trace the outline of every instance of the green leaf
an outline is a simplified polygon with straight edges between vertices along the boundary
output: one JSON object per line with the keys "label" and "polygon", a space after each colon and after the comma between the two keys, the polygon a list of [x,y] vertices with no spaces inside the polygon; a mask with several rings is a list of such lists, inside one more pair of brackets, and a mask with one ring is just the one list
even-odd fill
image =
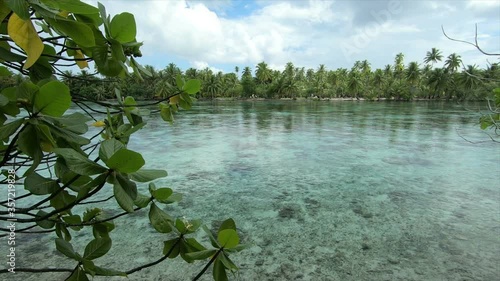
{"label": "green leaf", "polygon": [[112,242],[110,238],[98,238],[93,240],[87,245],[85,249],[83,258],[85,259],[92,260],[100,257],[106,254],[110,249],[112,245]]}
{"label": "green leaf", "polygon": [[219,232],[226,229],[232,229],[236,231],[236,225],[233,219],[231,218],[226,220],[225,220],[221,225],[218,231]]}
{"label": "green leaf", "polygon": [[66,223],[71,224],[81,224],[82,222],[81,217],[78,215],[71,215],[69,216],[63,216],[62,218]]}
{"label": "green leaf", "polygon": [[186,256],[187,256],[191,259],[196,260],[203,260],[211,257],[218,251],[214,249],[210,249],[212,250],[207,250],[190,253],[187,253]]}
{"label": "green leaf", "polygon": [[[76,199],[76,197],[65,190],[61,191],[63,192],[60,192],[54,197],[50,199],[50,205],[56,209],[61,209],[73,203]],[[63,213],[70,214],[72,209],[68,209],[60,212]]]}
{"label": "green leaf", "polygon": [[14,121],[3,125],[0,128],[0,140],[6,140],[13,134],[17,131],[22,124],[24,124],[25,120],[26,119],[18,119]]}
{"label": "green leaf", "polygon": [[151,200],[150,201],[150,197],[147,196],[142,194],[138,193],[136,199],[135,198],[134,203],[137,207],[144,208],[148,206]]}
{"label": "green leaf", "polygon": [[110,34],[112,38],[122,43],[126,43],[130,42],[134,40],[136,36],[136,26],[135,19],[133,15],[125,12],[114,16],[110,24]]}
{"label": "green leaf", "polygon": [[152,194],[153,197],[157,200],[161,202],[168,199],[172,194],[173,193],[172,189],[168,188],[159,188],[161,189],[154,190]]}
{"label": "green leaf", "polygon": [[226,274],[224,265],[221,261],[219,257],[218,257],[214,263],[213,271],[213,275],[214,281],[228,281],[227,275]]}
{"label": "green leaf", "polygon": [[[51,229],[54,227],[55,223],[54,221],[47,220],[43,220],[41,221],[37,221],[36,224],[42,228],[45,229]],[[42,210],[41,210],[35,215],[38,217],[43,217],[47,215],[48,213]]]}
{"label": "green leaf", "polygon": [[121,43],[116,40],[112,39],[110,39],[112,55],[112,57],[118,61],[120,61],[125,62],[126,58]]}
{"label": "green leaf", "polygon": [[172,225],[171,227],[172,219],[169,215],[159,208],[157,207],[155,203],[152,203],[150,209],[149,214],[149,218],[151,223],[156,230],[161,233],[168,233],[172,231]]}
{"label": "green leaf", "polygon": [[191,95],[193,95],[200,91],[201,87],[201,81],[197,79],[189,79],[185,84],[183,90],[187,93]]}
{"label": "green leaf", "polygon": [[161,200],[157,200],[160,202],[166,204],[170,204],[181,201],[182,199],[182,194],[174,192],[172,195],[170,195],[167,199]]}
{"label": "green leaf", "polygon": [[176,84],[178,89],[181,90],[183,89],[185,83],[181,75],[178,73],[176,76]]}
{"label": "green leaf", "polygon": [[71,104],[71,97],[69,89],[64,83],[57,81],[51,81],[42,86],[39,91],[37,95],[35,95],[35,106],[39,112],[50,116],[54,116],[58,117],[63,115],[70,106]]}
{"label": "green leaf", "polygon": [[5,61],[14,62],[21,62],[25,60],[26,58],[27,57],[14,53],[10,52],[9,49],[7,49],[0,45],[0,59]]}
{"label": "green leaf", "polygon": [[55,241],[56,245],[56,249],[61,253],[68,257],[77,261],[81,261],[82,258],[81,257],[78,253],[75,252],[71,244],[65,240],[61,238],[56,238]]}
{"label": "green leaf", "polygon": [[237,271],[238,269],[238,267],[229,259],[223,251],[220,255],[219,253],[218,259],[223,263],[224,267],[232,271]]}
{"label": "green leaf", "polygon": [[28,20],[30,18],[29,7],[28,2],[24,0],[4,0],[5,4],[17,14],[20,18],[24,20]]}
{"label": "green leaf", "polygon": [[180,240],[178,243],[179,238],[175,238],[167,241],[164,241],[163,255],[167,255],[170,250],[174,247],[172,251],[168,257],[172,259],[178,256],[180,252]]}
{"label": "green leaf", "polygon": [[219,248],[221,247],[218,242],[213,235],[209,228],[205,225],[203,225],[202,229],[206,232],[213,247]]}
{"label": "green leaf", "polygon": [[145,163],[145,162],[141,154],[124,148],[119,150],[110,157],[106,163],[108,167],[114,170],[125,173],[131,173],[135,172],[141,168]]}
{"label": "green leaf", "polygon": [[118,151],[125,148],[125,145],[121,142],[113,138],[101,142],[101,144],[99,152],[99,157],[105,162],[106,162]]}
{"label": "green leaf", "polygon": [[49,178],[45,178],[41,176],[37,173],[32,173],[25,178],[24,184],[24,188],[29,191],[33,194],[38,195],[43,195],[50,194],[54,192],[60,188],[59,184],[56,181]]}
{"label": "green leaf", "polygon": [[[0,66],[0,77],[7,77],[12,76],[12,73],[7,69],[9,68],[3,67],[5,66]],[[2,103],[1,101],[0,106],[6,106],[9,100],[5,97],[3,95],[2,99]],[[5,100],[5,101],[3,100],[4,98]]]}
{"label": "green leaf", "polygon": [[87,277],[85,272],[79,265],[77,269],[78,270],[73,271],[73,273],[64,281],[89,281],[88,277]]}
{"label": "green leaf", "polygon": [[59,8],[59,9],[63,10],[77,14],[94,14],[99,13],[99,10],[95,7],[80,1],[70,0],[57,0],[57,4]]}
{"label": "green leaf", "polygon": [[232,229],[224,229],[218,233],[218,241],[221,246],[225,248],[232,248],[238,245],[239,243],[239,237],[236,231]]}
{"label": "green leaf", "polygon": [[72,238],[71,235],[65,225],[61,223],[56,223],[56,227],[55,229],[56,234],[59,238],[64,239],[64,240],[69,242],[71,239]]}
{"label": "green leaf", "polygon": [[170,105],[162,105],[164,106],[160,106],[160,116],[161,116],[163,120],[168,122],[173,123],[174,118],[171,110]]}
{"label": "green leaf", "polygon": [[130,179],[131,179],[137,182],[148,182],[156,179],[165,177],[168,175],[167,171],[163,170],[145,169],[141,169],[137,171],[129,174]]}
{"label": "green leaf", "polygon": [[51,19],[47,17],[43,19],[55,28],[71,38],[77,44],[82,47],[93,47],[96,43],[93,31],[87,24],[82,23],[72,20],[66,19],[59,17],[56,19]]}
{"label": "green leaf", "polygon": [[71,114],[59,117],[52,117],[46,116],[42,118],[48,120],[55,125],[61,128],[72,132],[78,134],[85,134],[88,130],[88,124],[84,123],[92,119],[87,116],[78,112],[76,112]]}
{"label": "green leaf", "polygon": [[129,213],[134,212],[134,201],[137,197],[137,189],[136,184],[125,178],[121,174],[117,174],[116,179],[113,186],[113,190],[115,198],[120,207]]}
{"label": "green leaf", "polygon": [[83,222],[88,222],[95,218],[100,214],[102,210],[98,208],[92,208],[94,209],[89,209],[84,212],[83,218]]}
{"label": "green leaf", "polygon": [[90,160],[86,157],[72,149],[68,148],[57,148],[53,151],[60,156],[63,157],[68,168],[72,171],[80,175],[92,175],[99,174],[103,173],[107,171],[107,169],[94,162]]}

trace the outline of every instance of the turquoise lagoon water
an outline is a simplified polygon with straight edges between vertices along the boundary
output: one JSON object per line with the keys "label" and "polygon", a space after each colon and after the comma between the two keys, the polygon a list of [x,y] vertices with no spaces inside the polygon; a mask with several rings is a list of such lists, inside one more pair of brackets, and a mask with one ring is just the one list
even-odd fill
{"label": "turquoise lagoon water", "polygon": [[[461,105],[423,102],[406,103],[257,101],[253,102],[238,102],[198,103],[190,110],[177,115],[175,124],[171,126],[157,119],[148,120],[148,126],[131,141],[131,148],[142,153],[149,168],[167,169],[170,175],[156,185],[171,187],[185,196],[182,202],[167,209],[172,215],[203,219],[209,226],[217,227],[221,220],[231,217],[235,219],[243,241],[254,246],[231,257],[242,268],[233,280],[500,280],[500,146],[491,141],[477,126],[478,115]],[[156,259],[161,256],[163,235],[155,234],[147,220],[147,212],[140,211],[129,218],[115,220],[118,227],[113,233],[113,248],[110,254],[119,260],[99,259],[95,263],[119,269],[127,269]],[[204,263],[187,264],[181,261],[168,261],[131,275],[129,280],[191,280],[203,267]],[[30,259],[19,258],[21,265],[28,265],[30,260],[40,261],[40,266],[60,265],[65,263],[63,258],[46,259],[42,251],[49,249],[44,238],[33,238],[23,246]],[[19,275],[24,280],[40,280],[32,276]],[[202,280],[212,280],[210,270]],[[53,275],[55,281],[62,275]]]}

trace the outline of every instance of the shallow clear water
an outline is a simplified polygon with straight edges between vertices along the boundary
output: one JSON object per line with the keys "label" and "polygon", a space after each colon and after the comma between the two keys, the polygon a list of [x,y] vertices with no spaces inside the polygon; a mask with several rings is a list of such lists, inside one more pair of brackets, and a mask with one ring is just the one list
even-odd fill
{"label": "shallow clear water", "polygon": [[[232,257],[241,269],[235,280],[500,280],[500,146],[491,142],[477,126],[477,114],[456,104],[419,102],[409,103],[260,101],[256,102],[241,102],[197,103],[193,109],[177,115],[175,125],[171,126],[157,119],[148,120],[148,126],[132,139],[130,148],[142,153],[149,168],[165,168],[170,176],[156,185],[171,187],[185,196],[180,205],[167,208],[173,215],[201,218],[210,225],[230,217],[235,219],[244,242],[253,243],[253,247]],[[122,231],[114,233],[112,253],[123,255],[120,264],[98,259],[98,264],[124,269],[154,260],[161,255],[163,235],[155,234],[147,222],[147,212],[142,211],[128,219],[114,221]],[[168,261],[130,276],[130,280],[190,280],[205,264],[187,265],[181,261]],[[34,248],[30,250],[34,258],[40,249]],[[212,279],[209,271],[204,280]],[[468,141],[487,141],[473,144]]]}

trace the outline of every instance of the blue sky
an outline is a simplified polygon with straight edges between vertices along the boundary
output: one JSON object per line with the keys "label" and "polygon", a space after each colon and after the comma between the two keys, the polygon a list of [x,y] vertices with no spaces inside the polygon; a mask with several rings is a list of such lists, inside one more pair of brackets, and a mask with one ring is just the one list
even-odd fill
{"label": "blue sky", "polygon": [[117,0],[100,0],[112,15],[126,11],[134,13],[138,26],[138,40],[144,42],[143,57],[138,61],[162,69],[172,61],[184,70],[190,67],[201,68],[209,67],[215,71],[232,72],[236,66],[254,68],[257,63],[264,61],[272,68],[281,70],[287,62],[293,62],[296,66],[316,69],[322,63],[327,69],[350,68],[356,60],[368,60],[374,69],[393,63],[395,55],[400,52],[405,53],[405,63],[416,61],[422,64],[425,54],[433,47],[440,49],[445,57],[454,52],[461,55],[465,64],[476,64],[483,67],[489,62],[498,62],[498,57],[486,57],[471,46],[446,39],[441,30],[441,24],[451,37],[469,41],[474,39],[474,24],[478,24],[478,39],[483,50],[500,53],[500,0],[457,0],[419,1],[385,0],[376,1],[318,0],[290,1],[268,0],[209,0],[201,1],[177,0],[149,0],[145,1]]}

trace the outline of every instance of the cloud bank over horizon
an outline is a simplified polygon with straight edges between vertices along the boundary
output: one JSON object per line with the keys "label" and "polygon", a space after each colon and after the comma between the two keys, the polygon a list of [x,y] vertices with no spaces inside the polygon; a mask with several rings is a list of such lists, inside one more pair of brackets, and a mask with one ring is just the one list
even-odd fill
{"label": "cloud bank over horizon", "polygon": [[[329,69],[350,68],[355,61],[367,59],[374,68],[381,68],[387,64],[392,64],[397,53],[405,53],[405,63],[416,61],[422,64],[425,54],[433,47],[440,49],[445,57],[452,53],[461,54],[464,64],[476,64],[483,68],[487,63],[487,57],[469,45],[448,40],[442,33],[441,25],[451,37],[463,40],[474,41],[475,24],[478,24],[478,41],[485,51],[500,52],[500,1],[486,0],[397,1],[393,0],[369,1],[322,1],[318,0],[300,1],[279,1],[265,0],[247,1],[215,0],[211,1],[165,0],[134,1],[126,0],[101,0],[111,15],[126,11],[135,14],[138,27],[138,40],[144,42],[142,64],[149,64],[160,70],[172,61],[185,70],[189,67],[202,68],[208,67],[218,71],[232,72],[235,66],[252,68],[263,60],[273,69],[283,69],[286,62],[293,62],[297,67],[316,68],[322,63]],[[497,59],[489,57],[491,63]],[[95,5],[97,1],[87,1]]]}

